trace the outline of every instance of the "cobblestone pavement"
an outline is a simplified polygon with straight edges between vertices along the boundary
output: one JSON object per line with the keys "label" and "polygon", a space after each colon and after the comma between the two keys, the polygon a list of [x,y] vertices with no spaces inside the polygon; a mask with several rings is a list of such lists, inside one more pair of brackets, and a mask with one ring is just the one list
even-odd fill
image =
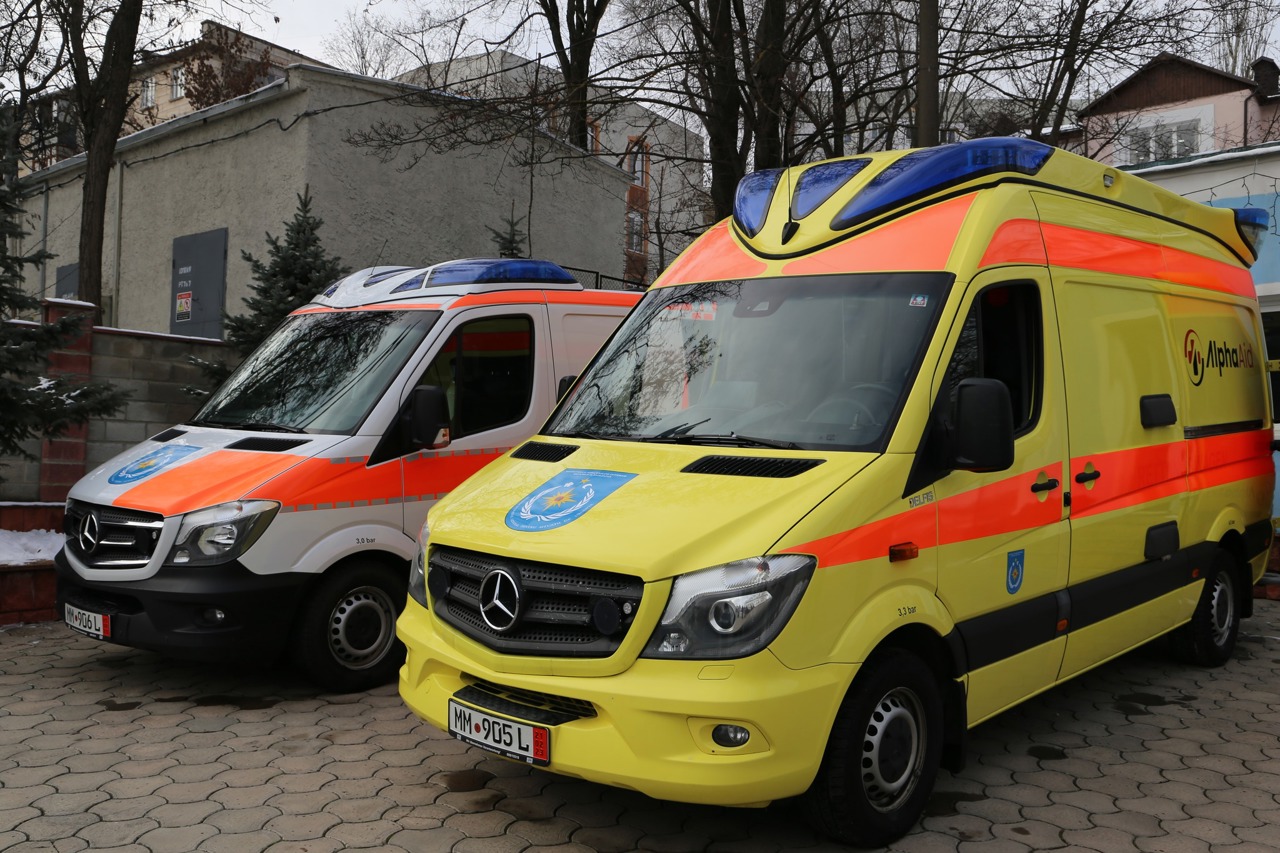
{"label": "cobblestone pavement", "polygon": [[[757,811],[676,805],[527,768],[468,748],[416,720],[401,703],[393,686],[350,696],[324,696],[280,671],[244,671],[178,662],[80,637],[56,623],[0,628],[0,851],[306,851],[312,853],[354,848],[495,853],[522,851],[738,851],[843,850],[812,835],[790,802]],[[1236,660],[1212,672],[1171,664],[1157,648],[1141,649],[974,730],[968,770],[942,774],[922,825],[890,849],[901,851],[1126,851],[1272,853],[1280,848],[1280,602],[1257,601],[1258,616],[1246,622]]]}

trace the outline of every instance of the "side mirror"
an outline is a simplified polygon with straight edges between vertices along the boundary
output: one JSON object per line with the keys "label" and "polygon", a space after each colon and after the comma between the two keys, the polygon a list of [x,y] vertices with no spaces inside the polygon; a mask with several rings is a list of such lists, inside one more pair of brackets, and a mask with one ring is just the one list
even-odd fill
{"label": "side mirror", "polygon": [[451,440],[450,433],[450,418],[447,398],[444,390],[437,386],[418,386],[412,391],[409,403],[409,435],[412,446],[438,449],[448,446]]}
{"label": "side mirror", "polygon": [[951,436],[952,468],[976,472],[990,472],[1006,470],[1012,466],[1014,459],[1013,421],[1011,398],[1007,387],[1002,381],[986,378],[963,379],[958,385]]}
{"label": "side mirror", "polygon": [[577,379],[577,375],[567,375],[560,378],[558,383],[556,396],[557,401],[563,399]]}

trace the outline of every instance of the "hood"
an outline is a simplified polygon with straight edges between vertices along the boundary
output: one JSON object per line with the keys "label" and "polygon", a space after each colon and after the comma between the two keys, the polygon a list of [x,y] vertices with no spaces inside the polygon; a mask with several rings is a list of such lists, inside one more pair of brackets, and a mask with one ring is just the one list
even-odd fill
{"label": "hood", "polygon": [[71,490],[69,498],[101,505],[111,505],[171,516],[238,499],[287,470],[348,440],[347,436],[301,434],[216,429],[182,425],[159,434],[118,455],[85,476]]}
{"label": "hood", "polygon": [[731,560],[764,554],[802,517],[876,457],[869,453],[770,450],[625,442],[534,440],[539,449],[552,448],[542,458],[561,455],[566,447],[577,447],[557,463],[529,459],[528,444],[481,470],[432,510],[429,521],[430,542],[500,555],[631,574],[651,582]]}

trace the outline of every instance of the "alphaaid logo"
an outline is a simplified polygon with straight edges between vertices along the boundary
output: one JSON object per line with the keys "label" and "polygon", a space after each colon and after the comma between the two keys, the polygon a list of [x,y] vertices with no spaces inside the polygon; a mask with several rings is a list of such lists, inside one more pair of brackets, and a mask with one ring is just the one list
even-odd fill
{"label": "alphaaid logo", "polygon": [[1193,329],[1187,332],[1184,338],[1184,355],[1189,376],[1193,386],[1200,386],[1206,374],[1215,371],[1220,378],[1226,369],[1252,369],[1256,363],[1252,346],[1247,340],[1235,345],[1225,341],[1215,341],[1210,339],[1203,349],[1197,332]]}

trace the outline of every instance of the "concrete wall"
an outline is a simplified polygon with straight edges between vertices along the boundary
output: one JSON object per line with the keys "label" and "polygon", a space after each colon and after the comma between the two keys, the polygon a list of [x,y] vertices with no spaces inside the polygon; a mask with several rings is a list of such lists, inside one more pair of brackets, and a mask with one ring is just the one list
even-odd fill
{"label": "concrete wall", "polygon": [[[169,333],[174,238],[221,228],[228,229],[225,311],[242,314],[251,281],[241,250],[265,258],[267,232],[280,237],[297,207],[297,196],[310,185],[315,212],[326,221],[320,233],[327,250],[355,269],[380,263],[413,265],[497,252],[486,226],[499,228],[515,202],[516,216],[527,215],[532,197],[532,242],[535,255],[569,265],[620,275],[623,238],[621,226],[628,178],[621,170],[591,159],[533,173],[519,165],[523,152],[498,146],[424,157],[409,170],[407,156],[385,163],[346,142],[350,134],[385,119],[411,123],[414,109],[391,100],[403,87],[342,72],[294,66],[280,84],[122,139],[108,194],[104,256],[103,316],[107,326]],[[42,269],[27,269],[27,288],[44,296],[54,295],[54,269],[77,259],[82,160],[72,159],[26,178],[26,251],[43,246],[58,256]],[[544,137],[538,145],[559,145]]]}

